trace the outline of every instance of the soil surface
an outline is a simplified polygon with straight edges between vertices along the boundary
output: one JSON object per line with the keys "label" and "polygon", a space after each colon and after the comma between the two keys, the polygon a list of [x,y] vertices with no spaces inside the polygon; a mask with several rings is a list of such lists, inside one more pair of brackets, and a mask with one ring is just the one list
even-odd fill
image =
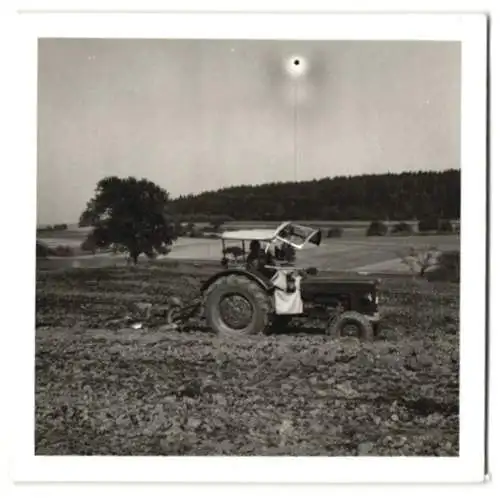
{"label": "soil surface", "polygon": [[459,452],[459,285],[389,278],[382,283],[380,302],[384,323],[377,340],[367,343],[350,337],[335,341],[325,335],[321,323],[296,320],[285,334],[236,338],[217,338],[197,319],[180,331],[165,329],[164,309],[168,296],[179,296],[186,301],[197,296],[202,277],[176,272],[159,264],[129,268],[77,269],[61,272],[37,272],[36,387],[36,455],[239,455],[350,456],[354,455],[407,456],[457,456]]}

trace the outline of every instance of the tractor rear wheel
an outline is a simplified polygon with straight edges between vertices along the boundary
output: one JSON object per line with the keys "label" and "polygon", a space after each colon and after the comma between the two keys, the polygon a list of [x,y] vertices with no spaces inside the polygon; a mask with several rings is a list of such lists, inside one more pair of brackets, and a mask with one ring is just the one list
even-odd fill
{"label": "tractor rear wheel", "polygon": [[[214,282],[208,289],[205,296],[205,318],[209,327],[217,334],[226,335],[247,335],[258,334],[265,331],[269,322],[269,316],[272,311],[271,299],[268,293],[256,282],[244,276],[235,274],[222,277]],[[234,300],[231,304],[225,303]]]}
{"label": "tractor rear wheel", "polygon": [[327,334],[335,338],[338,338],[346,336],[355,336],[363,340],[372,341],[374,334],[374,329],[370,320],[364,315],[358,312],[352,311],[346,311],[337,316],[330,321],[327,328]]}

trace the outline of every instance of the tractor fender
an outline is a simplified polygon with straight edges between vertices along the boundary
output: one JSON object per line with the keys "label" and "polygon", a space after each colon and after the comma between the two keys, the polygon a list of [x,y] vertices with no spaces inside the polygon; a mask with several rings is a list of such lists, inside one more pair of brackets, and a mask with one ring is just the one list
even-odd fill
{"label": "tractor fender", "polygon": [[212,276],[202,284],[201,289],[202,293],[208,289],[211,284],[220,278],[225,276],[232,275],[242,275],[255,282],[268,292],[272,291],[274,287],[273,283],[269,279],[258,272],[242,269],[226,269],[219,272]]}

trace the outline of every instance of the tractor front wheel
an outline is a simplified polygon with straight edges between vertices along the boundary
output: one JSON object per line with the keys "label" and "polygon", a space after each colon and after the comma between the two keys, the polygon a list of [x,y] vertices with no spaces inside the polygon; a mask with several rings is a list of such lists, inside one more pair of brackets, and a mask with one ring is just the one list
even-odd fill
{"label": "tractor front wheel", "polygon": [[213,283],[206,292],[205,307],[205,317],[208,325],[215,333],[223,335],[247,335],[258,334],[265,331],[268,325],[271,311],[271,300],[269,295],[259,284],[244,276],[234,274],[222,277]]}
{"label": "tractor front wheel", "polygon": [[353,311],[346,311],[337,316],[329,322],[327,329],[327,333],[334,338],[338,338],[346,336],[355,336],[362,340],[372,341],[374,334],[374,329],[370,320],[363,314]]}

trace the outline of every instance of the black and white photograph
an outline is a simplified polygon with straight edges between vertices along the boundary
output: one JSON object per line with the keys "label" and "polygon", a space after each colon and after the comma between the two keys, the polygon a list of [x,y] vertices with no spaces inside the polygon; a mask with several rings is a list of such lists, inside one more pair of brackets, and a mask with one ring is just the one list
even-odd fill
{"label": "black and white photograph", "polygon": [[[309,36],[220,36],[159,36],[143,22],[144,36],[92,35],[39,36],[36,41],[36,233],[33,443],[34,457],[224,457],[387,457],[404,466],[398,458],[462,458],[470,449],[462,434],[475,418],[462,412],[481,408],[478,403],[463,404],[464,377],[482,381],[481,358],[468,361],[468,373],[463,373],[464,340],[484,347],[484,308],[464,320],[464,287],[478,289],[479,307],[484,286],[484,220],[475,225],[472,215],[485,213],[485,197],[464,198],[465,185],[474,175],[483,190],[486,167],[484,157],[472,155],[484,146],[485,136],[478,136],[479,148],[464,133],[464,118],[473,105],[463,102],[471,52],[459,37],[323,36],[327,23],[324,18],[317,39],[312,22]],[[477,244],[479,276],[464,267],[464,244]],[[478,384],[474,399],[483,403],[484,388]],[[484,124],[469,119],[468,127],[479,131]],[[474,459],[482,458],[476,433]],[[465,30],[465,16],[452,25]],[[479,51],[480,68],[487,69]]]}

